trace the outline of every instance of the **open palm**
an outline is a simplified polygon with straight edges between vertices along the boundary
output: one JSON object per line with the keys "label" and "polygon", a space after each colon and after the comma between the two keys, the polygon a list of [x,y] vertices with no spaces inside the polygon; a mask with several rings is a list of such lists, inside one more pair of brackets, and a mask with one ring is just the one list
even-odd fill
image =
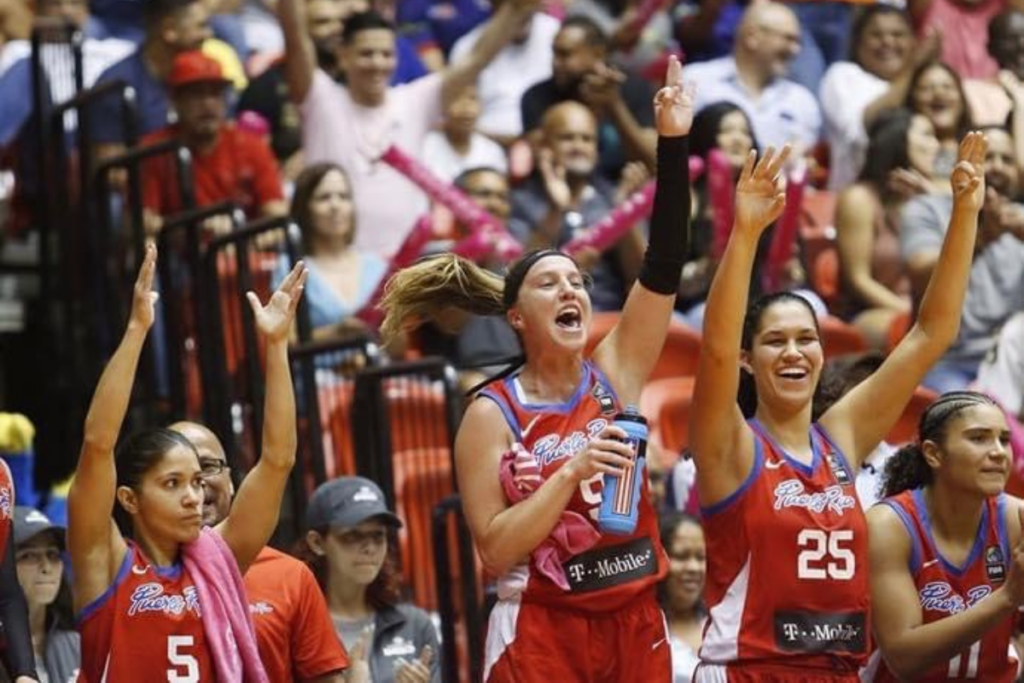
{"label": "open palm", "polygon": [[252,308],[258,331],[270,342],[287,339],[292,327],[297,306],[300,299],[308,273],[305,264],[299,261],[271,297],[267,304],[263,305],[254,292],[248,292],[247,297]]}
{"label": "open palm", "polygon": [[674,137],[687,135],[690,131],[694,116],[694,90],[692,84],[684,84],[682,65],[676,56],[670,56],[665,85],[656,94],[654,102],[656,126],[658,134],[667,137]]}
{"label": "open palm", "polygon": [[147,331],[153,324],[155,317],[155,304],[159,296],[157,292],[153,291],[153,285],[155,274],[157,251],[156,246],[149,242],[146,247],[144,259],[139,271],[134,287],[130,323],[137,325]]}
{"label": "open palm", "polygon": [[984,163],[987,150],[987,140],[981,132],[972,131],[965,136],[959,145],[957,162],[950,175],[950,180],[955,200],[967,209],[979,211],[984,203],[985,193]]}
{"label": "open palm", "polygon": [[777,155],[773,148],[769,147],[758,162],[755,151],[751,151],[742,170],[736,191],[736,205],[735,220],[737,228],[760,234],[769,225],[781,215],[785,202],[785,193],[779,183],[779,173],[790,152],[790,146],[786,145]]}

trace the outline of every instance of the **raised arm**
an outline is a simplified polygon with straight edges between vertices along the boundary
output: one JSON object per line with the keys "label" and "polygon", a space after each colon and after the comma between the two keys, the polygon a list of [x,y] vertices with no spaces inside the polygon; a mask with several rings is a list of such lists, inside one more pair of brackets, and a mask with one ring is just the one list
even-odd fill
{"label": "raised arm", "polygon": [[518,27],[536,12],[540,4],[539,0],[506,0],[488,21],[468,56],[448,66],[442,73],[442,102],[444,109],[464,91],[466,87],[474,83],[480,73],[511,40],[518,31]]}
{"label": "raised arm", "polygon": [[131,313],[123,338],[101,376],[85,419],[83,442],[77,467],[68,495],[69,524],[67,541],[74,573],[74,592],[76,611],[102,595],[112,583],[128,548],[111,516],[116,494],[116,475],[114,451],[129,404],[138,364],[147,334],[154,320],[154,306],[158,296],[152,289],[156,259],[156,247],[149,244],[134,287]]}
{"label": "raised arm", "polygon": [[884,658],[891,671],[904,680],[916,680],[934,667],[944,664],[969,648],[1002,620],[1012,616],[1024,601],[1024,548],[1018,539],[1009,562],[1009,573],[1005,584],[984,599],[966,610],[924,625],[918,591],[907,566],[911,553],[911,541],[895,512],[886,505],[877,505],[868,512],[870,574],[873,631]]}
{"label": "raised arm", "polygon": [[736,401],[740,375],[740,353],[743,321],[748,304],[748,293],[758,242],[766,227],[781,215],[785,201],[785,194],[779,183],[779,172],[790,151],[788,145],[777,155],[771,147],[755,166],[756,153],[752,151],[741,173],[736,192],[735,224],[707,297],[701,352],[695,384],[690,426],[690,445],[697,469],[697,480],[702,504],[709,505],[724,499],[738,489],[752,467],[754,450],[753,439]]}
{"label": "raised arm", "polygon": [[277,10],[285,41],[285,74],[291,101],[300,104],[304,102],[311,86],[314,73],[317,67],[314,45],[307,31],[304,0],[278,0]]}
{"label": "raised arm", "polygon": [[915,324],[877,371],[843,397],[824,414],[820,421],[846,455],[856,472],[863,460],[874,450],[899,418],[917,386],[931,367],[945,352],[957,335],[972,262],[978,225],[978,214],[985,197],[984,162],[987,145],[982,133],[970,132],[961,143],[957,164],[950,175],[954,198],[950,221],[934,271],[921,302]]}
{"label": "raised arm", "polygon": [[302,294],[307,275],[305,264],[299,261],[264,306],[252,291],[247,295],[259,331],[266,343],[266,381],[261,454],[258,461],[242,482],[228,516],[217,528],[234,554],[242,574],[268,541],[278,522],[282,498],[296,455],[297,443],[296,408],[288,355],[288,341],[298,303]]}
{"label": "raised arm", "polygon": [[670,322],[676,294],[690,239],[689,221],[690,207],[688,158],[688,137],[693,119],[693,91],[685,86],[680,62],[672,56],[666,78],[666,85],[656,94],[654,102],[658,139],[657,185],[650,228],[650,238],[639,277],[632,287],[618,323],[594,351],[593,359],[606,374],[622,400],[628,403],[637,403],[641,391],[660,355]]}

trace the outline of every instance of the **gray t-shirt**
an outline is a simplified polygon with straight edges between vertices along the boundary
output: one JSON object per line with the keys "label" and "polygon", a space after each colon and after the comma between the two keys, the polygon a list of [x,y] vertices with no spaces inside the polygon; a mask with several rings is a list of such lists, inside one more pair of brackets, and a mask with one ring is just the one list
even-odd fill
{"label": "gray t-shirt", "polygon": [[[1003,235],[975,255],[963,308],[959,336],[945,356],[950,360],[980,362],[993,346],[999,329],[1011,315],[1024,309],[1024,243],[1011,235]],[[952,209],[952,197],[948,195],[923,195],[910,200],[902,210],[901,242],[904,261],[923,252],[939,252],[949,223]]]}

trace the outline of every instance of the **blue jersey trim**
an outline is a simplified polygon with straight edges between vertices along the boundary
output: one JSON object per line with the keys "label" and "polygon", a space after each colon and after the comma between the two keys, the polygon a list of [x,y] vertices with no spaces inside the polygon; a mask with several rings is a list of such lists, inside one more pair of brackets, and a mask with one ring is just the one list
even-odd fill
{"label": "blue jersey trim", "polygon": [[825,440],[829,445],[832,453],[838,457],[840,462],[846,471],[848,476],[850,477],[851,485],[855,485],[856,479],[857,478],[853,471],[852,467],[844,452],[837,445],[828,432],[821,424],[816,422],[812,424],[812,429],[816,430],[821,438]]}
{"label": "blue jersey trim", "polygon": [[1008,497],[1004,492],[997,497],[996,505],[997,515],[997,530],[998,536],[1003,553],[1004,561],[1008,571],[1013,556],[1010,545],[1006,520],[1007,515],[1010,509]]}
{"label": "blue jersey trim", "polygon": [[494,402],[500,409],[504,417],[506,422],[513,434],[516,442],[521,442],[521,430],[517,420],[511,408],[503,398],[490,390],[484,389],[477,394],[478,397],[487,398]]}
{"label": "blue jersey trim", "polygon": [[114,580],[108,588],[98,597],[82,609],[76,619],[76,623],[80,626],[91,616],[97,611],[110,599],[127,576],[128,572],[134,561],[134,550],[130,544],[116,576]]}
{"label": "blue jersey trim", "polygon": [[909,569],[912,575],[916,574],[920,569],[922,561],[923,550],[921,546],[921,540],[913,522],[908,513],[904,508],[892,499],[885,499],[879,502],[879,504],[885,505],[891,509],[897,516],[903,525],[911,541],[911,554],[909,560]]}
{"label": "blue jersey trim", "polygon": [[753,465],[750,472],[739,488],[724,499],[716,503],[709,506],[699,506],[702,516],[709,517],[719,513],[737,501],[750,487],[755,482],[761,471],[764,459],[763,446],[760,439],[755,436],[754,441],[755,452]]}
{"label": "blue jersey trim", "polygon": [[521,386],[518,384],[520,371],[514,374],[504,380],[510,396],[523,410],[563,414],[569,414],[574,410],[582,397],[586,395],[591,383],[592,368],[591,363],[585,361],[583,377],[572,396],[565,403],[539,404],[525,403],[519,399]]}
{"label": "blue jersey trim", "polygon": [[963,565],[958,567],[947,560],[938,549],[931,532],[931,523],[923,496],[923,489],[914,489],[912,494],[917,511],[928,536],[928,540],[936,557],[940,560],[945,569],[955,576],[960,577],[971,567],[981,553],[984,546],[988,521],[988,504],[983,505],[980,521],[974,544]]}
{"label": "blue jersey trim", "polygon": [[595,364],[587,360],[586,365],[591,368],[591,371],[595,377],[610,394],[616,406],[620,406],[622,405],[614,388],[604,372]]}
{"label": "blue jersey trim", "polygon": [[769,442],[782,456],[789,465],[806,476],[812,477],[817,468],[820,461],[821,461],[820,446],[814,436],[813,428],[809,433],[809,438],[812,448],[812,460],[810,464],[805,464],[792,456],[784,449],[783,449],[756,418],[752,418],[749,423],[756,433]]}

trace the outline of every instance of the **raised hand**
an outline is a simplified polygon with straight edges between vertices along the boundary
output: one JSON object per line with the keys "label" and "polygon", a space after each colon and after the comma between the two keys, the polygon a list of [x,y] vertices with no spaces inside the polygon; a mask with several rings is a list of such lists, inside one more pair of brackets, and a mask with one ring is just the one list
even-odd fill
{"label": "raised hand", "polygon": [[951,172],[950,179],[955,203],[966,209],[978,211],[983,207],[985,196],[984,161],[987,150],[987,140],[981,132],[971,131],[964,137],[959,146],[957,163]]}
{"label": "raised hand", "polygon": [[785,194],[779,174],[791,151],[791,147],[787,143],[777,155],[773,147],[769,147],[758,162],[755,150],[750,152],[742,170],[737,186],[735,220],[736,228],[759,235],[782,214],[785,202]]}
{"label": "raised hand", "polygon": [[690,132],[694,116],[694,99],[695,91],[692,83],[684,83],[682,66],[677,57],[670,56],[665,85],[656,93],[654,101],[656,128],[659,135],[670,137],[684,136]]}
{"label": "raised hand", "polygon": [[152,325],[155,317],[155,304],[159,298],[159,294],[153,290],[157,253],[155,244],[149,243],[146,247],[144,258],[134,286],[132,308],[128,327],[135,326],[147,332]]}
{"label": "raised hand", "polygon": [[296,309],[302,294],[308,273],[305,264],[299,261],[271,297],[265,307],[254,292],[247,292],[247,298],[252,308],[258,331],[270,342],[286,340],[291,330]]}
{"label": "raised hand", "polygon": [[542,148],[539,153],[538,164],[546,191],[552,204],[557,208],[564,211],[572,204],[572,193],[566,178],[565,169],[555,161],[553,152],[547,148]]}

